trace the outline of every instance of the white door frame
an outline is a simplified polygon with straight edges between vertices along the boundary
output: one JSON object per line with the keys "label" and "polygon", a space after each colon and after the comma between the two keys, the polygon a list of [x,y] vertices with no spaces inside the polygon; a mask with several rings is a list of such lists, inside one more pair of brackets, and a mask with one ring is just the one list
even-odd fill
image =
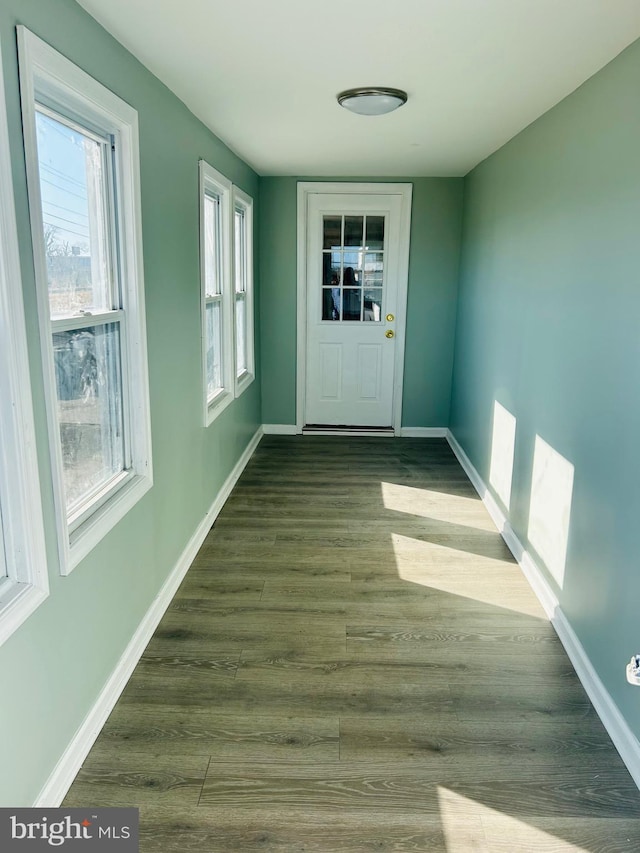
{"label": "white door frame", "polygon": [[409,183],[306,182],[298,182],[297,187],[297,372],[296,405],[296,432],[301,433],[303,429],[306,398],[307,312],[307,226],[308,195],[313,193],[328,194],[350,194],[401,195],[401,210],[400,229],[396,323],[396,355],[394,369],[394,388],[392,426],[396,435],[400,435],[401,425],[405,351],[406,308],[407,298],[412,192],[413,186]]}

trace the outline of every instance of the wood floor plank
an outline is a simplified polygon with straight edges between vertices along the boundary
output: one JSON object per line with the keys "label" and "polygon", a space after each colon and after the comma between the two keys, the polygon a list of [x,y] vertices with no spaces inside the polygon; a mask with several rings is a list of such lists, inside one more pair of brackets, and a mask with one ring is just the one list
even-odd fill
{"label": "wood floor plank", "polygon": [[261,763],[249,765],[235,763],[210,765],[199,801],[204,807],[233,805],[239,802],[264,808],[271,804],[282,807],[323,809],[331,812],[346,809],[417,811],[434,814],[440,812],[438,789],[442,786],[468,802],[467,811],[480,814],[487,808],[501,811],[508,806],[511,815],[522,817],[542,811],[549,817],[621,817],[640,819],[640,802],[626,771],[602,769],[597,773],[565,769],[552,771],[548,768],[522,768],[518,780],[510,772],[505,779],[496,778],[489,766],[484,766],[479,777],[470,779],[465,769],[450,770],[443,779],[441,768],[431,765],[409,765],[399,769],[394,763],[384,764],[345,762],[313,765]]}
{"label": "wood floor plank", "polygon": [[119,706],[111,715],[91,756],[90,768],[104,768],[118,755],[121,767],[128,763],[129,769],[140,769],[145,755],[161,753],[168,764],[184,763],[190,767],[188,756],[205,757],[204,771],[209,761],[282,761],[327,762],[339,759],[339,717],[298,717],[283,715],[272,718],[259,713],[248,715],[223,715],[214,710],[166,704],[159,706],[129,704]]}
{"label": "wood floor plank", "polygon": [[326,813],[313,808],[299,809],[271,807],[267,809],[217,808],[202,807],[178,811],[157,808],[151,805],[141,808],[141,831],[142,849],[147,853],[248,853],[254,851],[268,851],[274,853],[390,853],[492,853],[486,845],[482,822],[478,817],[462,817],[457,820],[455,846],[445,832],[439,816],[431,815],[393,813],[386,815],[384,821],[361,810],[349,811],[342,809],[328,818]]}
{"label": "wood floor plank", "polygon": [[446,441],[438,439],[265,436],[227,501],[70,791],[64,805],[121,805],[141,808],[141,853],[225,853],[261,851],[344,853],[375,851],[438,853],[630,853],[640,848],[640,795],[583,690],[553,628]]}
{"label": "wood floor plank", "polygon": [[640,849],[640,820],[615,819],[613,826],[611,819],[583,817],[579,820],[558,818],[538,818],[534,821],[527,822],[494,812],[489,812],[480,819],[488,845],[492,853],[511,853],[515,851],[534,851],[538,853],[631,853]]}
{"label": "wood floor plank", "polygon": [[279,672],[248,674],[243,678],[212,678],[208,673],[176,672],[168,679],[165,673],[157,673],[146,665],[128,684],[120,699],[121,703],[160,705],[167,703],[187,706],[214,707],[222,714],[261,713],[265,715],[295,715],[300,717],[337,716],[371,713],[402,716],[422,713],[445,717],[453,715],[452,700],[448,683],[441,679],[422,682],[403,682],[397,676],[392,683],[362,682],[350,683],[344,680],[327,678],[320,682],[300,672],[283,675]]}
{"label": "wood floor plank", "polygon": [[128,807],[141,805],[147,803],[170,804],[177,808],[186,808],[196,806],[200,800],[204,774],[192,773],[181,773],[175,770],[153,768],[148,770],[130,769],[124,770],[111,768],[105,769],[81,770],[64,801],[66,807],[79,807],[99,804],[100,807]]}
{"label": "wood floor plank", "polygon": [[509,719],[499,720],[433,720],[426,715],[416,716],[409,724],[384,717],[366,716],[342,718],[340,724],[340,756],[342,762],[395,762],[399,767],[414,763],[440,767],[443,780],[449,770],[464,771],[470,775],[490,772],[493,777],[520,779],[523,768],[539,767],[556,770],[560,761],[565,768],[586,771],[598,765],[599,759],[604,758],[608,767],[624,771],[622,760],[611,756],[609,738],[598,720],[593,719],[589,725],[546,718],[535,722]]}
{"label": "wood floor plank", "polygon": [[232,603],[243,602],[256,602],[261,600],[265,581],[252,578],[235,577],[231,578],[220,578],[216,572],[202,572],[190,571],[176,593],[175,599],[188,598],[201,600],[206,599],[212,599],[218,602]]}

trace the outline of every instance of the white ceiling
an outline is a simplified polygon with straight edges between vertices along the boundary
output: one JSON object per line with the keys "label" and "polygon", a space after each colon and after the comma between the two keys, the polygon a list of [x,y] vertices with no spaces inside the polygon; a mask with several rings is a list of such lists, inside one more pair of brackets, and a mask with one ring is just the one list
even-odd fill
{"label": "white ceiling", "polygon": [[[585,81],[640,35],[640,1],[632,0],[321,0],[78,0],[81,4],[163,82],[225,143],[262,175],[351,176],[461,176]],[[335,95],[346,87],[383,85],[406,89],[410,101],[398,111],[379,117],[355,116],[337,105]]]}

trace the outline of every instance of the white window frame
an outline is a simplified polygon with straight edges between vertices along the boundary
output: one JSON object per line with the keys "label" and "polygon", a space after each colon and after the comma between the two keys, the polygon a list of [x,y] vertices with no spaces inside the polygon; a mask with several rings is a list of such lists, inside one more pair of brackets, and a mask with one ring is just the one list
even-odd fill
{"label": "white window frame", "polygon": [[[203,160],[199,161],[200,197],[200,258],[201,280],[202,359],[204,412],[205,426],[209,426],[234,399],[234,343],[231,265],[231,231],[232,183],[223,175]],[[206,195],[212,195],[218,198],[220,221],[220,240],[216,248],[218,253],[217,260],[221,284],[221,294],[217,297],[207,295],[206,278],[205,199]],[[221,306],[221,320],[222,338],[221,345],[222,373],[222,386],[213,396],[209,397],[208,390],[207,361],[208,337],[206,319],[207,305],[217,301]]]}
{"label": "white window frame", "polygon": [[2,64],[0,55],[0,185],[3,189],[0,195],[0,364],[3,368],[0,372],[0,563],[2,570],[0,581],[0,646],[29,617],[48,595],[49,590],[31,392],[31,386],[21,285],[21,275],[13,194]]}
{"label": "white window frame", "polygon": [[[69,574],[152,486],[151,438],[144,301],[139,163],[138,118],[135,110],[23,26],[18,26],[21,95],[28,190],[36,278],[50,450],[61,574]],[[118,318],[120,324],[122,377],[126,434],[129,444],[129,467],[89,501],[83,511],[70,520],[67,515],[57,409],[57,400],[43,228],[35,113],[36,102],[41,103],[87,127],[93,127],[113,137],[117,153],[115,182],[116,186],[120,277],[122,290],[122,314]]]}
{"label": "white window frame", "polygon": [[[244,285],[245,289],[242,296],[236,292],[236,261],[235,242],[233,246],[234,338],[237,333],[237,304],[240,298],[245,302],[245,333],[246,351],[245,355],[246,369],[239,372],[236,365],[235,390],[235,396],[239,397],[255,378],[254,329],[254,291],[253,268],[253,201],[251,197],[234,185],[233,190],[233,217],[237,209],[243,211],[245,222],[245,251],[243,260],[244,272]],[[235,241],[235,220],[232,234]],[[237,340],[234,347],[234,353],[237,353]]]}

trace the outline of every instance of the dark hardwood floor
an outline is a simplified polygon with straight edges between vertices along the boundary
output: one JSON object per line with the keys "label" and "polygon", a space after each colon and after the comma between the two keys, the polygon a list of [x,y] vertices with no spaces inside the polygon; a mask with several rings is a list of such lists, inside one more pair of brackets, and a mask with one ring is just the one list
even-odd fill
{"label": "dark hardwood floor", "polygon": [[142,852],[310,851],[344,853],[361,851],[629,853],[640,850],[640,795],[587,698],[550,624],[445,440],[315,437],[264,437],[213,528],[64,802],[69,806],[140,806]]}

